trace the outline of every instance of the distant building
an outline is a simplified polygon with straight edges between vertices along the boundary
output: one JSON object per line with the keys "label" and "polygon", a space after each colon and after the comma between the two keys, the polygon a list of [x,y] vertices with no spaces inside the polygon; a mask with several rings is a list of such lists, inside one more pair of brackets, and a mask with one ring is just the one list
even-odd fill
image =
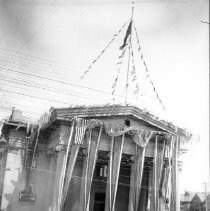
{"label": "distant building", "polygon": [[[181,195],[180,200],[180,211],[207,211],[206,208],[206,196],[204,192],[191,192],[185,191],[185,193]],[[210,195],[208,195],[208,202],[207,207],[208,205],[208,211],[210,211]]]}

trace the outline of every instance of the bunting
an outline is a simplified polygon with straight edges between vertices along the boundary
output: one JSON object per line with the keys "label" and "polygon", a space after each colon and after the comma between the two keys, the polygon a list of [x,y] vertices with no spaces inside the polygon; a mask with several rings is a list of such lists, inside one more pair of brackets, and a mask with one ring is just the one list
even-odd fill
{"label": "bunting", "polygon": [[127,48],[125,47],[121,53],[122,54],[118,57],[119,61],[116,63],[117,67],[117,73],[114,81],[112,85],[112,94],[113,96],[116,90],[117,83],[119,78],[121,69],[121,64],[122,66],[123,61]]}
{"label": "bunting", "polygon": [[132,82],[136,82],[135,86],[135,90],[133,92],[134,95],[136,95],[136,99],[138,99],[139,89],[139,84],[137,78],[136,70],[135,66],[134,55],[132,46],[131,44],[131,49],[132,63],[133,64],[131,73],[129,74],[131,74],[131,78]]}
{"label": "bunting", "polygon": [[120,29],[117,33],[113,35],[113,37],[106,47],[102,50],[100,54],[95,58],[89,66],[84,72],[80,78],[82,80],[90,70],[93,66],[100,58],[104,53],[110,46],[115,39],[121,32],[126,25],[127,23],[128,22],[124,23]]}
{"label": "bunting", "polygon": [[146,79],[150,79],[149,80],[153,88],[153,90],[157,99],[161,105],[164,111],[165,109],[165,108],[162,101],[159,96],[154,85],[148,70],[148,68],[144,58],[141,45],[139,39],[136,27],[135,26],[134,24],[134,28],[137,42],[138,48],[138,53],[139,51],[141,56],[140,57],[145,68],[147,74],[146,75]]}

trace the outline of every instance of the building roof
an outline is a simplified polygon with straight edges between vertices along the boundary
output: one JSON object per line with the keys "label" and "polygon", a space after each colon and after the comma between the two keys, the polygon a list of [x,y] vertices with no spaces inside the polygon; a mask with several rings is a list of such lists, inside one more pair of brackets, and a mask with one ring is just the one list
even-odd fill
{"label": "building roof", "polygon": [[[152,115],[152,114],[134,106],[129,106],[114,105],[110,106],[92,106],[90,107],[82,106],[63,108],[51,108],[49,112],[49,116],[41,116],[39,122],[40,124],[40,121],[44,123],[43,129],[50,127],[56,126],[56,124],[60,122],[64,122],[69,125],[74,117],[87,118],[93,118],[91,119],[97,118],[101,119],[113,117],[124,117],[133,118],[144,123],[146,125],[158,132],[166,132],[166,133],[183,137],[185,139],[191,139],[191,134],[184,129],[178,127],[171,123],[158,118],[157,116]],[[1,132],[6,132],[5,130],[12,126],[20,128],[27,128],[30,122],[22,118],[22,112],[17,109],[18,113],[16,115],[14,108],[11,117],[7,120],[5,120],[4,125]],[[37,124],[32,124],[35,125]]]}
{"label": "building roof", "polygon": [[141,121],[143,121],[148,125],[158,128],[161,131],[167,132],[170,134],[181,136],[185,138],[185,139],[189,139],[191,138],[191,134],[187,131],[186,130],[176,126],[173,124],[169,122],[159,119],[158,117],[151,114],[139,108],[132,106],[111,105],[113,106],[96,106],[88,107],[82,106],[78,107],[62,108],[52,108],[50,112],[50,124],[51,124],[55,121],[71,121],[72,118],[76,116],[79,117],[93,118],[117,116],[127,116],[135,118]]}
{"label": "building roof", "polygon": [[180,199],[181,202],[188,202],[190,203],[194,198],[196,194],[197,194],[200,199],[202,202],[205,201],[205,193],[203,192],[191,192],[185,191],[185,193],[183,194],[181,194]]}

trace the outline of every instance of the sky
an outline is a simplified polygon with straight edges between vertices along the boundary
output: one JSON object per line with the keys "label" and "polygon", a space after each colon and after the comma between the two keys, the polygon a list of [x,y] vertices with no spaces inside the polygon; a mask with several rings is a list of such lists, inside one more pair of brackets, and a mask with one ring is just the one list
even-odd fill
{"label": "sky", "polygon": [[[127,25],[91,69],[82,81],[80,77],[90,64],[102,51],[124,23],[128,23],[131,16],[131,1],[123,0],[119,1],[111,0],[104,1],[94,0],[78,1],[68,0],[39,0],[35,1],[27,0],[2,0],[0,4],[0,111],[1,117],[9,116],[12,107],[22,110],[24,114],[36,118],[51,107],[66,107],[72,105],[89,105],[113,103],[125,103],[125,87],[128,55],[128,51],[123,61],[120,75],[116,90],[115,102],[110,94],[113,90],[112,85],[116,77],[119,58],[121,52],[119,48],[123,42]],[[138,33],[144,58],[154,85],[165,107],[164,111],[155,96],[150,82],[145,76],[145,68],[136,47],[137,43],[134,32],[132,38],[136,71],[142,97],[137,98],[133,93],[133,84],[130,80],[127,102],[131,104],[144,108],[174,123],[191,131],[194,139],[187,145],[188,152],[181,157],[184,163],[180,176],[180,191],[204,191],[203,184],[208,178],[209,160],[209,60],[209,24],[203,23],[209,21],[208,0],[178,0],[174,1],[168,0],[136,0],[133,19]]]}

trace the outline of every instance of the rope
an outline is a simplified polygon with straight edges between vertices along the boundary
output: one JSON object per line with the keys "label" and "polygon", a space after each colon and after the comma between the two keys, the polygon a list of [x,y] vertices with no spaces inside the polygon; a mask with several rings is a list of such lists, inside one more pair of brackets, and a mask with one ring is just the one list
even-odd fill
{"label": "rope", "polygon": [[134,28],[137,41],[138,49],[138,50],[141,54],[141,59],[143,63],[143,64],[145,67],[145,69],[147,73],[146,79],[149,78],[149,80],[153,88],[154,94],[155,92],[156,97],[160,103],[164,111],[165,109],[165,108],[162,101],[159,96],[157,92],[153,82],[149,73],[147,65],[144,59],[144,57],[142,51],[142,47],[141,47],[138,35],[137,30],[134,24]]}
{"label": "rope", "polygon": [[137,78],[136,70],[135,67],[134,54],[132,44],[131,42],[131,53],[133,66],[133,70],[131,72],[132,80],[133,82],[136,81],[135,91],[133,92],[136,96],[137,100],[138,99],[139,89],[139,84]]}
{"label": "rope", "polygon": [[121,32],[128,22],[127,20],[127,22],[123,24],[119,31],[115,34],[114,34],[112,39],[108,44],[101,52],[92,62],[87,69],[80,78],[81,80],[84,79],[85,76],[90,70],[93,66],[100,58],[110,46],[112,43]]}
{"label": "rope", "polygon": [[[120,56],[118,58],[120,59],[119,62],[116,63],[116,65],[120,65],[121,66],[117,68],[117,74],[113,84],[112,85],[112,89],[113,89],[112,93],[112,97],[115,93],[117,84],[120,74],[122,66],[122,65],[124,58],[127,48],[126,46],[125,48],[122,52]],[[113,99],[114,101],[114,98]]]}

